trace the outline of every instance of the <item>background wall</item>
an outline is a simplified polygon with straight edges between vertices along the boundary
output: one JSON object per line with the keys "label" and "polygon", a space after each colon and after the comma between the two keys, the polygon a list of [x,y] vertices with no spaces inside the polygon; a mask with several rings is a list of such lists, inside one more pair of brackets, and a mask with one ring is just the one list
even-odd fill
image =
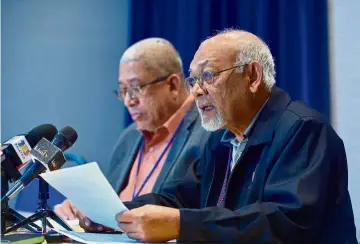
{"label": "background wall", "polygon": [[40,124],[47,123],[54,124],[59,130],[66,125],[70,125],[77,131],[79,136],[77,141],[69,151],[83,155],[87,160],[99,162],[103,169],[107,171],[107,162],[113,146],[123,127],[122,120],[122,106],[114,97],[111,90],[117,88],[118,64],[120,56],[127,46],[128,28],[128,0],[85,0],[67,1],[45,0],[2,0],[2,47],[1,51],[2,63],[1,119],[2,125],[2,140],[27,131]]}
{"label": "background wall", "polygon": [[349,188],[353,206],[358,235],[358,240],[360,240],[360,179],[359,175],[360,171],[360,128],[359,124],[360,118],[360,98],[359,94],[360,88],[360,75],[359,71],[360,63],[360,48],[359,44],[360,36],[360,31],[359,27],[360,19],[360,0],[333,0],[332,19],[330,23],[332,27],[332,75],[333,79],[332,84],[332,105],[333,123],[337,131],[344,141],[347,153],[349,176]]}
{"label": "background wall", "polygon": [[[49,0],[1,0],[1,33],[2,39],[1,54],[2,64],[1,68],[2,78],[1,101],[1,141],[20,133],[28,132],[31,128],[44,123],[54,124],[59,130],[67,125],[72,126],[77,132],[79,136],[77,141],[69,151],[83,156],[89,161],[97,161],[102,169],[106,172],[111,152],[116,140],[124,126],[122,121],[123,107],[115,98],[111,91],[117,87],[118,65],[121,54],[126,49],[128,42],[128,0],[69,0],[65,1]],[[19,209],[28,211],[35,210],[37,205],[37,182],[35,181],[22,192],[19,197],[10,203]],[[58,193],[51,190],[50,207],[58,202],[63,198]],[[70,166],[67,162],[63,167]]]}

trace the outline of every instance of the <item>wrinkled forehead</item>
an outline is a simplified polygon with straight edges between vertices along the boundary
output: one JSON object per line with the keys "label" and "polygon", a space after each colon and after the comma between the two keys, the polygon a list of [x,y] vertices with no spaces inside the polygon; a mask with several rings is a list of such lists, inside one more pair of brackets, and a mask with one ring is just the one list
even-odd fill
{"label": "wrinkled forehead", "polygon": [[220,40],[218,41],[210,39],[203,42],[195,54],[190,66],[189,72],[193,74],[197,74],[202,72],[205,68],[222,69],[231,67],[236,61],[236,48],[230,43],[225,40]]}
{"label": "wrinkled forehead", "polygon": [[130,61],[119,64],[119,75],[125,75],[129,73],[139,73],[137,72],[141,71],[141,66],[142,66],[140,61],[136,60],[137,61]]}
{"label": "wrinkled forehead", "polygon": [[132,61],[121,63],[119,66],[119,83],[123,84],[138,85],[143,83],[147,80],[152,78],[154,76],[147,69],[145,64],[143,60],[135,60],[137,61]]}

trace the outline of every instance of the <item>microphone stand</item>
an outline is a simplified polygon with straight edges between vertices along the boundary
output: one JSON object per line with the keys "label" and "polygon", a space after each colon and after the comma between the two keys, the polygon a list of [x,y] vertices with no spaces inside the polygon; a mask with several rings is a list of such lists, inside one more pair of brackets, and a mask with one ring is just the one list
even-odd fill
{"label": "microphone stand", "polygon": [[[25,219],[25,217],[16,211],[9,207],[8,202],[8,201],[1,203],[1,235],[5,234],[6,227],[6,223],[11,221],[12,222],[19,222]],[[4,196],[9,189],[9,182],[8,184],[9,179],[7,174],[3,168],[1,170],[1,198]],[[28,223],[30,224],[24,225],[24,228],[32,232],[41,231],[41,228],[35,224],[31,223]]]}
{"label": "microphone stand", "polygon": [[39,201],[38,208],[34,214],[29,217],[24,219],[17,223],[13,226],[5,231],[4,233],[8,233],[16,230],[21,227],[23,227],[29,224],[33,224],[36,220],[41,220],[42,224],[41,231],[43,235],[48,235],[47,228],[47,224],[50,228],[54,228],[47,219],[48,216],[50,218],[67,230],[72,231],[71,227],[64,221],[48,206],[47,201],[49,198],[49,186],[47,182],[43,180],[41,176],[38,176],[39,182]]}

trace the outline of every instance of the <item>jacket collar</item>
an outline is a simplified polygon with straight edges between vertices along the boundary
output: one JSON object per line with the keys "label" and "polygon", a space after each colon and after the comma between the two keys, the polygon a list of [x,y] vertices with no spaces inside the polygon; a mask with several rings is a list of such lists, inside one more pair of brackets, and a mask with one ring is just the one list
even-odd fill
{"label": "jacket collar", "polygon": [[[275,128],[279,118],[286,108],[291,101],[290,97],[285,91],[275,86],[272,89],[271,94],[266,103],[262,108],[257,118],[252,127],[251,136],[249,136],[249,140],[246,146],[253,146],[265,143],[272,140]],[[218,143],[213,143],[215,144],[211,145],[212,150],[217,150],[218,146]],[[228,134],[230,132],[227,130],[225,130],[224,135]]]}

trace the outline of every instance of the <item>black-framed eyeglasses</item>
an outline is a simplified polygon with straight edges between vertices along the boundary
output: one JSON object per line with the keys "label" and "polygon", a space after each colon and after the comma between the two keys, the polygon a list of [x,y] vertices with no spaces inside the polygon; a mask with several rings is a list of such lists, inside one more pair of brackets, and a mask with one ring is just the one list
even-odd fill
{"label": "black-framed eyeglasses", "polygon": [[204,80],[208,85],[209,85],[213,84],[215,80],[214,77],[218,76],[220,73],[236,68],[246,65],[244,64],[242,65],[238,65],[219,71],[216,72],[206,71],[199,77],[187,77],[185,80],[185,85],[188,91],[190,91],[190,88],[194,87],[196,83],[198,83],[200,87],[200,88],[204,90],[203,85]]}
{"label": "black-framed eyeglasses", "polygon": [[130,99],[133,99],[138,98],[143,94],[142,89],[143,88],[147,86],[153,85],[157,83],[161,82],[165,80],[173,74],[168,74],[168,75],[160,77],[154,80],[141,85],[138,85],[130,87],[123,87],[125,88],[119,87],[118,89],[114,90],[113,91],[116,96],[117,99],[121,101],[123,101],[124,100],[127,93],[129,94]]}

